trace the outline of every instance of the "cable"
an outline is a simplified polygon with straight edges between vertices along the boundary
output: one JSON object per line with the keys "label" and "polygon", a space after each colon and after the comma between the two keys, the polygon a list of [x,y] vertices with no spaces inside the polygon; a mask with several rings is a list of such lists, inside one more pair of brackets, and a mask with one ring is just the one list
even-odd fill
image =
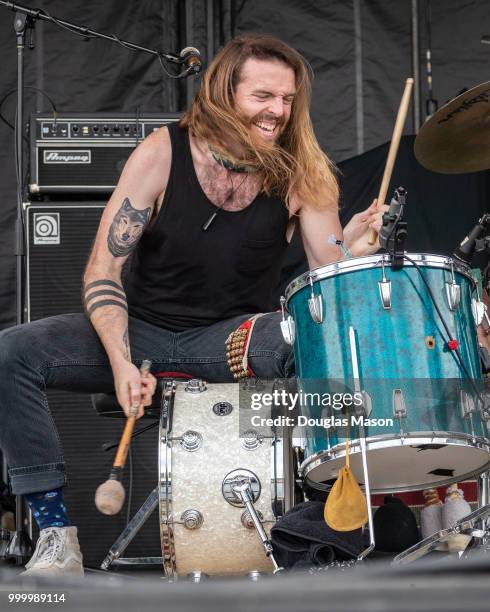
{"label": "cable", "polygon": [[180,75],[172,75],[168,70],[165,65],[164,66],[163,60],[160,54],[158,54],[157,57],[164,72],[169,78],[177,79],[181,78],[186,75],[186,71],[183,73],[178,74]]}
{"label": "cable", "polygon": [[[411,258],[405,254],[402,256],[413,265],[417,271],[426,287],[427,291],[449,339],[452,340],[452,335],[446,322],[435,299],[433,292],[421,270],[419,265]],[[473,379],[469,373],[458,349],[457,348],[453,350],[457,357],[461,368],[476,393],[477,398],[481,403],[483,408],[485,407],[485,403]]]}
{"label": "cable", "polygon": [[[42,14],[49,19],[52,23],[65,30],[80,37],[84,40],[98,38],[100,36],[88,33],[89,27],[84,27],[85,32],[81,33],[62,23],[46,11],[42,10],[39,10],[37,15]],[[164,72],[170,78],[178,79],[188,75],[186,70],[178,75],[172,75],[164,65],[161,53],[157,53],[157,57]],[[113,33],[108,37],[127,50],[134,51],[139,51],[139,49],[135,49],[119,39],[117,35]]]}
{"label": "cable", "polygon": [[[95,35],[84,33],[86,34],[81,33],[62,23],[56,18],[51,15],[46,11],[40,10],[39,12],[47,17],[56,25],[62,29],[64,29],[71,33],[81,37],[85,40],[92,38],[99,38]],[[86,27],[85,30],[89,30]]]}
{"label": "cable", "polygon": [[[9,91],[0,101],[0,120],[4,122],[6,125],[12,129],[16,129],[14,125],[10,123],[2,113],[2,109],[4,104],[8,98],[12,95],[17,92],[17,87]],[[39,88],[32,86],[23,86],[27,89],[31,89],[39,92],[47,98],[52,108],[55,119],[57,115],[57,110],[55,104],[51,98],[46,92]],[[27,142],[29,141],[24,135],[23,139]]]}

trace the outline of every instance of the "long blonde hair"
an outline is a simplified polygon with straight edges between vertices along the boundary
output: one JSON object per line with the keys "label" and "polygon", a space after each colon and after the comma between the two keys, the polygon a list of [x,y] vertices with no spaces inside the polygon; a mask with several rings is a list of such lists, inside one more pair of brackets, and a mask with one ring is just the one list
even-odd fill
{"label": "long blonde hair", "polygon": [[[245,153],[239,163],[253,166],[261,175],[263,190],[268,194],[279,195],[288,205],[293,197],[318,209],[338,209],[338,187],[334,165],[320,147],[314,134],[309,112],[311,96],[311,69],[299,53],[280,40],[270,35],[248,34],[234,38],[216,55],[204,74],[201,85],[190,108],[182,118],[181,125],[188,128],[194,136],[207,142],[219,151],[226,152],[226,142],[235,141]],[[296,93],[292,106],[290,119],[277,142],[272,145],[252,138],[247,122],[235,108],[234,93],[244,62],[251,57],[264,60],[277,59],[294,69],[296,85]]]}

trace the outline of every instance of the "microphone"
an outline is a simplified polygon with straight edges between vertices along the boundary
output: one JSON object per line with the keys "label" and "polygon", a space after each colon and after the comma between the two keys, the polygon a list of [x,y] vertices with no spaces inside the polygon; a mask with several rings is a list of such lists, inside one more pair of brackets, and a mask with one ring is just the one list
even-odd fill
{"label": "microphone", "polygon": [[478,222],[473,228],[470,233],[466,236],[453,253],[454,257],[463,262],[468,264],[470,263],[475,252],[477,242],[488,229],[490,229],[490,214],[488,213],[480,218]]}
{"label": "microphone", "polygon": [[406,191],[403,187],[399,187],[395,192],[394,196],[390,202],[389,211],[383,215],[383,224],[379,233],[379,242],[381,247],[389,251],[388,247],[392,242],[393,238],[392,236],[395,224],[402,218],[404,208],[406,200]]}
{"label": "microphone", "polygon": [[186,47],[179,53],[180,57],[187,68],[187,74],[198,74],[202,69],[202,64],[199,50],[193,47]]}

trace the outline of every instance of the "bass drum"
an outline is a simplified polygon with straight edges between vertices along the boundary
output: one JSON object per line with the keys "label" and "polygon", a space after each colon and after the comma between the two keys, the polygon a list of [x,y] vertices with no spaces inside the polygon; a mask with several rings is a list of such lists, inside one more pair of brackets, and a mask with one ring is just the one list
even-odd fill
{"label": "bass drum", "polygon": [[273,564],[266,555],[249,513],[233,491],[233,485],[248,479],[255,499],[254,505],[268,535],[273,524],[292,504],[294,485],[291,441],[288,435],[288,427],[278,432],[284,437],[262,437],[250,429],[240,438],[239,406],[239,384],[207,384],[198,379],[186,382],[168,381],[165,386],[160,422],[159,447],[159,506],[163,563],[166,576],[172,580],[182,576],[211,575],[239,575],[273,571]]}

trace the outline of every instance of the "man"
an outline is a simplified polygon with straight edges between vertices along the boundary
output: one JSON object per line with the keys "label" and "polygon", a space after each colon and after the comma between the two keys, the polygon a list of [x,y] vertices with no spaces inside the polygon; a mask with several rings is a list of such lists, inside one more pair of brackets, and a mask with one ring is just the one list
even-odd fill
{"label": "man", "polygon": [[[0,335],[0,355],[6,375],[0,383],[2,433],[0,442],[10,469],[13,492],[25,495],[41,530],[36,550],[28,566],[28,574],[83,573],[75,526],[71,526],[63,501],[65,478],[62,450],[46,400],[45,386],[88,392],[116,391],[118,401],[127,415],[133,405],[141,416],[156,387],[152,374],[142,377],[138,369],[143,359],[151,359],[153,372],[178,371],[216,382],[234,381],[224,349],[227,337],[252,315],[268,312],[256,320],[248,351],[249,369],[234,376],[255,375],[266,378],[290,376],[294,373],[292,349],[282,339],[278,313],[271,313],[270,295],[279,277],[281,259],[294,226],[298,225],[311,268],[343,258],[343,253],[330,237],[343,237],[338,215],[338,191],[332,164],[317,145],[309,118],[310,78],[302,56],[279,40],[266,36],[244,36],[231,41],[213,60],[203,79],[199,94],[180,124],[154,132],[134,151],[104,212],[84,277],[85,314],[62,315],[7,330]],[[375,251],[367,245],[367,228],[380,229],[381,215],[374,206],[355,216],[344,232],[345,244],[353,256]],[[132,259],[125,289],[121,280],[122,268],[131,254]]]}

